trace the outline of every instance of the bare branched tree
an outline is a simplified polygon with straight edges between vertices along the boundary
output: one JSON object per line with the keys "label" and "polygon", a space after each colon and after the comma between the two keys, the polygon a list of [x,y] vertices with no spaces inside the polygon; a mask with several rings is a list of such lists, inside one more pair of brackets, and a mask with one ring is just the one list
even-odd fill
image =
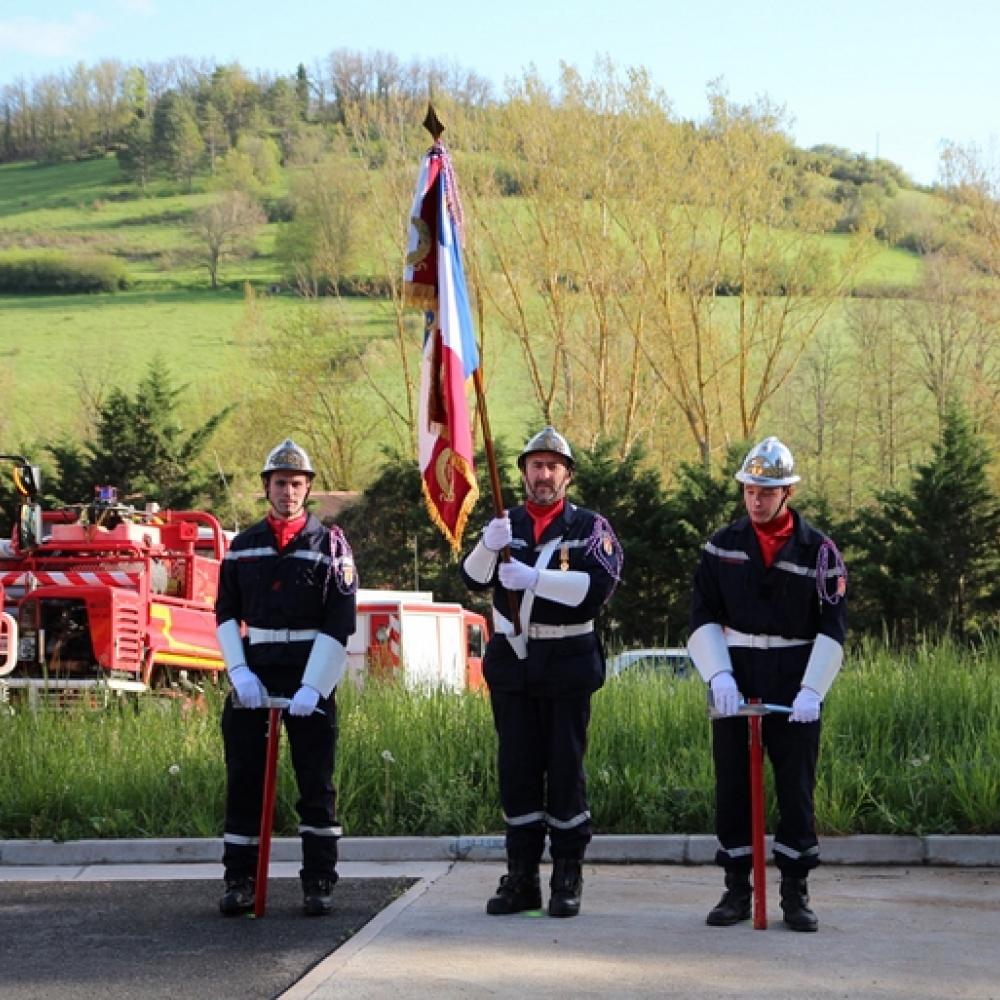
{"label": "bare branched tree", "polygon": [[261,207],[242,191],[231,191],[223,194],[212,204],[196,213],[193,226],[193,233],[198,242],[202,262],[209,272],[212,289],[218,288],[221,264],[227,259],[247,255],[252,251],[254,238],[267,219]]}

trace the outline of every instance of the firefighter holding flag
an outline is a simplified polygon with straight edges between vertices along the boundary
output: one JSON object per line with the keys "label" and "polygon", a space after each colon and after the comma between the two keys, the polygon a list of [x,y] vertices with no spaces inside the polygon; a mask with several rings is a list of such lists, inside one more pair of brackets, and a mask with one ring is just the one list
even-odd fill
{"label": "firefighter holding flag", "polygon": [[[582,862],[592,834],[584,765],[592,693],[604,684],[605,660],[594,620],[610,598],[622,573],[622,551],[611,527],[603,516],[567,501],[566,494],[576,467],[567,439],[549,425],[526,442],[518,460],[526,495],[526,502],[491,520],[462,565],[463,577],[472,589],[493,588],[495,631],[483,660],[498,740],[498,775],[505,822],[508,870],[486,908],[489,914],[508,914],[541,907],[539,866],[547,836],[553,864],[548,912],[551,917],[572,917],[579,913],[583,883]],[[510,592],[519,594],[517,626],[504,616]],[[501,551],[510,551],[511,561],[500,561]]]}
{"label": "firefighter holding flag", "polygon": [[582,861],[592,834],[583,765],[592,693],[604,683],[605,661],[594,620],[621,577],[622,551],[611,527],[602,516],[569,503],[565,497],[576,467],[568,441],[552,427],[546,427],[526,444],[518,460],[527,495],[526,503],[505,512],[493,453],[460,252],[462,213],[452,162],[439,138],[443,129],[431,107],[424,124],[435,140],[423,162],[411,216],[405,287],[407,298],[426,312],[418,438],[423,491],[431,516],[456,551],[477,495],[465,384],[471,375],[475,385],[496,514],[461,565],[465,583],[475,590],[493,589],[495,631],[483,662],[498,739],[498,774],[505,821],[508,870],[486,907],[488,914],[510,914],[541,907],[539,866],[548,836],[553,866],[548,914],[568,918],[579,913],[582,889]]}

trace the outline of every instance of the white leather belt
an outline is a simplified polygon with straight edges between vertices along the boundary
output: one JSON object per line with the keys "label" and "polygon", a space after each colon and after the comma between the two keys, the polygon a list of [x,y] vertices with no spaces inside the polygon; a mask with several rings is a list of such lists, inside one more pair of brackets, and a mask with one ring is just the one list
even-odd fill
{"label": "white leather belt", "polygon": [[553,639],[573,637],[588,634],[594,631],[594,621],[582,623],[562,625],[530,624],[528,628],[528,637],[534,639]]}
{"label": "white leather belt", "polygon": [[317,629],[271,629],[247,627],[247,636],[251,645],[263,643],[279,643],[309,641],[315,639],[318,633]]}
{"label": "white leather belt", "polygon": [[724,632],[727,645],[731,647],[745,647],[761,649],[792,647],[812,644],[812,640],[792,638],[763,634],[750,634],[737,631],[726,627]]}

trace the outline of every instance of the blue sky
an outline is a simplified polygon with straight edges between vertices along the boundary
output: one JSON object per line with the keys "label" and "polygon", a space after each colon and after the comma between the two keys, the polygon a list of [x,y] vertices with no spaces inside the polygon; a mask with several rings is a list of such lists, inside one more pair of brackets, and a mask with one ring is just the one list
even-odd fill
{"label": "blue sky", "polygon": [[309,67],[337,48],[395,53],[402,61],[443,59],[478,72],[499,86],[531,64],[545,77],[555,78],[560,61],[570,62],[588,76],[598,56],[609,55],[620,67],[644,66],[670,97],[677,115],[698,120],[705,115],[707,83],[722,78],[733,101],[748,102],[765,95],[788,110],[795,141],[805,147],[824,142],[895,161],[921,184],[937,177],[941,141],[976,144],[995,162],[1000,133],[1000,6],[980,1],[845,0],[823,5],[790,0],[679,2],[669,0],[511,0],[458,4],[387,0],[48,0],[0,0],[0,85],[62,71],[80,60],[90,65],[105,57],[140,63],[180,56],[210,57],[222,63],[237,60],[248,70],[292,72],[300,61]]}

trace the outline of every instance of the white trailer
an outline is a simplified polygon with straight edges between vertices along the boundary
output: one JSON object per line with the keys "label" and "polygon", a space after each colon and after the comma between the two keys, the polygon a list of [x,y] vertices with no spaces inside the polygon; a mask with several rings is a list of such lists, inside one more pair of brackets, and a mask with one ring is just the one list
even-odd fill
{"label": "white trailer", "polygon": [[348,641],[349,675],[360,683],[368,674],[382,676],[398,674],[409,687],[428,689],[437,688],[457,691],[482,688],[482,657],[488,635],[486,619],[457,603],[435,602],[430,592],[360,589],[357,594],[357,629]]}

